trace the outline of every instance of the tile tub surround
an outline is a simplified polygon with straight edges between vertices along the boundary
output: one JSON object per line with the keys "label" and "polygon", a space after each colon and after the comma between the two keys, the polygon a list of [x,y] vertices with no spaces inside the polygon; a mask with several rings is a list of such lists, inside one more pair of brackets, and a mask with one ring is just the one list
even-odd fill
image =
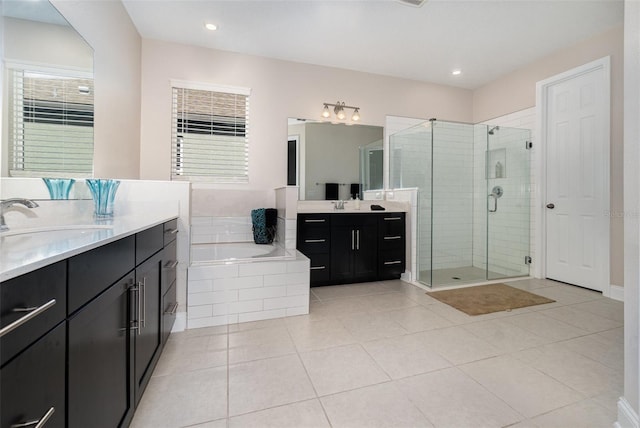
{"label": "tile tub surround", "polygon": [[[318,427],[424,426],[429,427],[610,427],[616,419],[616,400],[622,392],[623,362],[622,303],[605,298],[601,294],[546,280],[531,279],[508,282],[514,286],[556,299],[557,303],[507,312],[471,317],[425,296],[424,291],[399,280],[313,288],[310,315],[190,330],[172,335],[130,427]],[[587,331],[580,326],[586,316],[594,321]]]}
{"label": "tile tub surround", "polygon": [[291,260],[280,260],[239,263],[208,264],[189,267],[188,275],[188,295],[187,328],[191,329],[195,328],[231,324],[305,314],[309,313],[310,286],[309,281],[309,259],[302,254],[296,251],[296,258]]}

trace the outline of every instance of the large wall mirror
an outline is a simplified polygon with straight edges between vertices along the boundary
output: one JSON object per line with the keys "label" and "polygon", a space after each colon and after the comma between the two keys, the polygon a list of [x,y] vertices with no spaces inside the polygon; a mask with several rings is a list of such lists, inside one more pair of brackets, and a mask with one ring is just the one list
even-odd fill
{"label": "large wall mirror", "polygon": [[0,4],[2,11],[2,149],[0,155],[0,172],[2,177],[67,177],[80,178],[93,176],[93,126],[94,120],[93,49],[73,28],[48,0],[3,0]]}
{"label": "large wall mirror", "polygon": [[383,127],[360,125],[351,125],[303,119],[288,118],[288,185],[298,185],[300,200],[324,200],[349,199],[357,194],[361,198],[366,190],[382,189],[383,185]]}

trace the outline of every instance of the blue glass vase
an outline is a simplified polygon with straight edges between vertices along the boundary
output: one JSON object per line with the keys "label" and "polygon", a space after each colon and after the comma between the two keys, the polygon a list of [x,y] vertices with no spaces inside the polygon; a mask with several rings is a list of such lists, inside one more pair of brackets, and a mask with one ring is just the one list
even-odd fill
{"label": "blue glass vase", "polygon": [[107,218],[113,216],[113,211],[115,195],[120,183],[118,180],[106,179],[86,179],[87,186],[91,192],[94,202],[95,209],[94,213],[96,218]]}
{"label": "blue glass vase", "polygon": [[42,178],[46,185],[48,189],[51,199],[59,200],[62,199],[69,199],[69,194],[72,187],[75,182],[74,179],[48,178]]}

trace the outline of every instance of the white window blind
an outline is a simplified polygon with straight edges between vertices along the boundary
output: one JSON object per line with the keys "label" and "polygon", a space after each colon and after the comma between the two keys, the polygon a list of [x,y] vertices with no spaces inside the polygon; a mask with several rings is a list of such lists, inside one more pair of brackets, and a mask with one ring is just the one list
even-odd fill
{"label": "white window blind", "polygon": [[220,183],[248,183],[249,120],[249,90],[244,88],[204,87],[188,83],[180,87],[173,83],[172,125],[172,180],[206,181]]}
{"label": "white window blind", "polygon": [[10,112],[9,131],[12,142],[9,146],[10,174],[14,176],[91,176],[93,169],[93,126],[94,118],[93,95],[93,79],[50,74],[12,68],[9,72],[10,84]]}

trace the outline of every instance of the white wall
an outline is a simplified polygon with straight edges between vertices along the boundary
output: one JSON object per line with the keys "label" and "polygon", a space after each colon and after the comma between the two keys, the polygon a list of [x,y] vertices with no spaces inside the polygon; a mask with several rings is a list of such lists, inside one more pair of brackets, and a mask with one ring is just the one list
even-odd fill
{"label": "white wall", "polygon": [[51,0],[53,4],[94,49],[94,77],[95,81],[94,173],[95,177],[128,178],[139,178],[140,154],[140,142],[141,46],[141,39],[122,3],[117,1]]}
{"label": "white wall", "polygon": [[[168,179],[170,172],[170,138],[171,98],[170,79],[176,79],[251,88],[250,115],[249,184],[208,186],[193,184],[194,212],[201,210],[200,203],[210,203],[204,210],[217,210],[217,204],[223,203],[227,206],[246,204],[247,192],[272,206],[274,202],[274,189],[286,185],[287,117],[320,118],[323,102],[345,101],[349,105],[359,106],[363,124],[384,126],[385,114],[412,116],[417,112],[459,121],[471,121],[471,91],[450,87],[345,70],[290,62],[145,39],[142,43],[142,107],[140,169],[142,179]],[[223,194],[221,190],[235,190]],[[200,197],[197,193],[204,193],[208,196]]]}

